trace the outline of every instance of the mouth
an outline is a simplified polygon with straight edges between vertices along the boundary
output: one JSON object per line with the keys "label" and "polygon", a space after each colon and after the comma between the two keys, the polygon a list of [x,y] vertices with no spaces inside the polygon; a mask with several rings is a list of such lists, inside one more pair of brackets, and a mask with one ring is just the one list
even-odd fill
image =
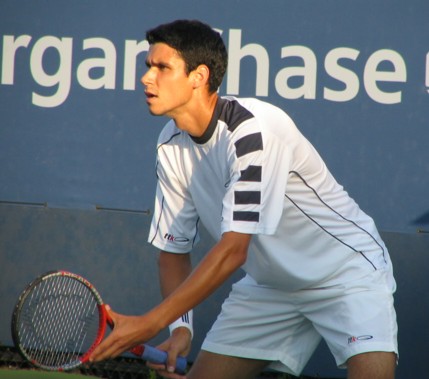
{"label": "mouth", "polygon": [[152,99],[158,97],[155,94],[149,91],[145,91],[146,99],[147,103],[148,102]]}

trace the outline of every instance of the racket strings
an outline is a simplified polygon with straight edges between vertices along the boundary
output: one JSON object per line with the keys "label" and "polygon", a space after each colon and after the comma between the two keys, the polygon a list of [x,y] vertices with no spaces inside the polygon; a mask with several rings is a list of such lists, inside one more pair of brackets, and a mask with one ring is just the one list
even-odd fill
{"label": "racket strings", "polygon": [[36,285],[31,294],[26,300],[23,305],[21,322],[19,333],[21,347],[33,362],[39,365],[54,369],[61,367],[65,369],[72,365],[79,365],[81,354],[88,350],[97,336],[99,322],[97,304],[91,291],[87,286],[72,277],[59,275],[47,278]]}
{"label": "racket strings", "polygon": [[[68,328],[71,324],[68,319],[73,320],[74,315],[73,313],[79,314],[80,310],[78,308],[81,304],[74,308],[72,308],[67,311],[67,302],[68,296],[79,296],[78,282],[74,281],[70,289],[70,293],[65,296],[62,293],[60,296],[56,296],[57,304],[57,314],[55,319],[55,327],[48,330],[53,333],[46,335],[46,340],[51,341],[51,345],[48,351],[46,363],[50,366],[55,366],[70,361],[74,361],[77,359],[79,350],[76,350],[77,336],[72,334],[74,329]],[[52,290],[56,291],[60,288],[67,288],[65,284],[57,283],[57,287]],[[52,322],[50,315],[42,321],[49,327],[48,322]],[[58,320],[62,320],[60,325],[56,323]],[[62,277],[62,281],[67,278]]]}

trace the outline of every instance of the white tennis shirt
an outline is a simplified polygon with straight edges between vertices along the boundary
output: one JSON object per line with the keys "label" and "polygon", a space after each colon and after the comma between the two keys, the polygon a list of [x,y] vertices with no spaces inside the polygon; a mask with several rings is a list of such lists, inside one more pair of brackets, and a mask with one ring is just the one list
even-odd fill
{"label": "white tennis shirt", "polygon": [[388,253],[371,218],[363,212],[336,181],[315,149],[299,131],[289,116],[279,108],[256,99],[243,99],[224,97],[218,100],[210,125],[202,137],[194,138],[176,127],[174,121],[167,123],[159,136],[157,152],[157,171],[158,181],[154,213],[148,241],[162,250],[175,253],[189,253],[198,241],[198,228],[200,220],[212,236],[218,241],[224,232],[231,231],[253,234],[248,257],[243,269],[260,284],[290,290],[295,290],[333,285],[361,277],[371,271],[391,266]]}

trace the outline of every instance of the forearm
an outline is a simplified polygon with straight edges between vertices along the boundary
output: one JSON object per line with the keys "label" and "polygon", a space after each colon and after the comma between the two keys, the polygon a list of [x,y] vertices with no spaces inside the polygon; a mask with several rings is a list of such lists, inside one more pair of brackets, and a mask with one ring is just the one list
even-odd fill
{"label": "forearm", "polygon": [[174,290],[182,284],[190,274],[192,270],[192,266],[190,256],[190,254],[175,254],[161,251],[158,258],[158,264],[160,285],[161,293],[164,298],[168,297]]}
{"label": "forearm", "polygon": [[[192,266],[190,256],[190,254],[175,254],[161,251],[158,260],[159,274],[161,293],[164,298],[168,297],[173,291],[183,283],[190,274],[192,270]],[[185,328],[189,330],[192,339],[193,333],[193,314],[192,310],[190,310],[184,314],[179,316],[179,318],[169,325],[170,333],[179,328]]]}
{"label": "forearm", "polygon": [[[179,283],[175,280],[162,280],[162,291],[166,296],[163,302],[156,307],[151,312],[153,318],[157,320],[158,326],[161,329],[169,325],[169,324],[204,300],[220,286],[245,262],[247,255],[247,250],[250,240],[250,236],[234,233],[226,233],[220,242],[215,245],[207,254],[193,272],[189,274],[186,278],[177,288],[173,289],[173,282]],[[162,273],[166,275],[170,270],[164,269]]]}
{"label": "forearm", "polygon": [[[220,242],[216,244],[202,260],[195,270],[186,277],[185,273],[190,271],[189,267],[184,270],[177,270],[183,274],[174,275],[172,280],[163,280],[162,290],[166,297],[160,304],[142,316],[125,316],[110,311],[110,315],[114,321],[115,327],[112,333],[94,350],[91,359],[97,361],[116,356],[138,344],[147,342],[180,316],[194,307],[205,299],[214,291],[235,271],[245,262],[247,255],[247,250],[250,240],[250,236],[231,232],[225,234]],[[170,266],[161,270],[166,276],[169,272]],[[175,289],[174,284],[181,283]],[[178,331],[182,331],[182,327]]]}

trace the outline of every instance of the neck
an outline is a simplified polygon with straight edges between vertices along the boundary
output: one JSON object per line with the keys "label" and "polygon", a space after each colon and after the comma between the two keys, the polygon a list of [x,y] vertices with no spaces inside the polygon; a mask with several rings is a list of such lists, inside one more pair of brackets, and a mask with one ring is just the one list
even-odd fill
{"label": "neck", "polygon": [[201,137],[204,133],[209,125],[217,102],[218,97],[217,93],[212,93],[214,94],[210,94],[200,101],[194,103],[194,105],[185,113],[173,118],[177,127],[182,130],[194,137]]}

